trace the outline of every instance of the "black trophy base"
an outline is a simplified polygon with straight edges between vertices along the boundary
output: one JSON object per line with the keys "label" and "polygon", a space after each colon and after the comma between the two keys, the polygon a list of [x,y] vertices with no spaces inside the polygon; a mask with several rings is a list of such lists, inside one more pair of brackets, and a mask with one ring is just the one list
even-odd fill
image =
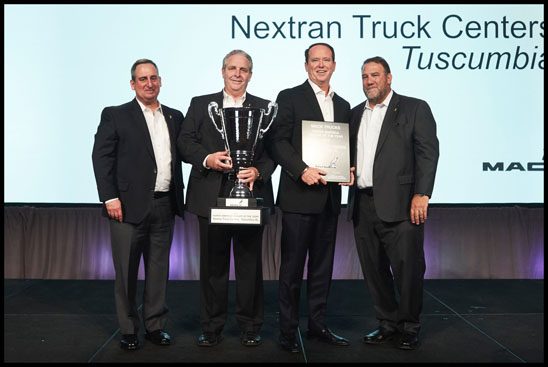
{"label": "black trophy base", "polygon": [[246,225],[261,226],[268,223],[270,216],[270,211],[268,207],[263,207],[263,198],[217,198],[217,207],[211,208],[210,207],[209,224],[220,225]]}

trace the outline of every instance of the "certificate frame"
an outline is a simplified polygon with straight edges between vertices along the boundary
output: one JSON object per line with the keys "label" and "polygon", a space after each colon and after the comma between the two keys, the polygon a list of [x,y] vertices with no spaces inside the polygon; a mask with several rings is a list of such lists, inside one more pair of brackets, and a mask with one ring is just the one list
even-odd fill
{"label": "certificate frame", "polygon": [[302,120],[302,159],[308,166],[320,169],[328,174],[323,178],[328,182],[350,182],[350,156],[349,123],[322,121]]}

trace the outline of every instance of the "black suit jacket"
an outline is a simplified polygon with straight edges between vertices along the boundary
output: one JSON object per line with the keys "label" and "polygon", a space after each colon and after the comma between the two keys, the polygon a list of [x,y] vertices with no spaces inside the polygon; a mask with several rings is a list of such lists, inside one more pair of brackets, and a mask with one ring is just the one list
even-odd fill
{"label": "black suit jacket", "polygon": [[[340,213],[341,197],[341,187],[336,183],[330,183],[326,185],[308,186],[300,178],[301,174],[308,165],[302,159],[302,120],[324,121],[323,115],[312,88],[307,80],[302,85],[281,91],[276,99],[279,107],[278,114],[273,124],[268,147],[274,160],[282,167],[277,201],[282,211],[304,214],[317,214],[322,212],[328,204],[335,214]],[[335,93],[333,100],[335,122],[350,123],[350,104]]]}
{"label": "black suit jacket", "polygon": [[[225,144],[219,132],[215,129],[208,112],[208,106],[210,102],[215,101],[221,109],[223,105],[223,91],[217,93],[195,97],[192,99],[177,142],[184,162],[190,163],[192,167],[188,183],[186,207],[189,212],[204,217],[209,217],[209,208],[217,206],[216,200],[220,196],[223,180],[223,173],[202,167],[204,160],[208,154],[225,150]],[[277,166],[270,158],[264,147],[264,142],[262,138],[257,144],[255,152],[253,166],[257,168],[263,178],[254,182],[253,197],[264,199],[264,205],[273,209],[274,203],[271,176]],[[243,106],[247,107],[268,109],[268,101],[247,93]]]}
{"label": "black suit jacket", "polygon": [[[118,197],[122,204],[124,222],[139,224],[149,212],[151,208],[157,173],[156,163],[151,139],[144,115],[138,102],[135,100],[119,106],[107,107],[102,111],[101,120],[96,133],[92,156],[93,163],[100,201],[104,201]],[[177,206],[176,211],[178,215],[183,216],[184,200],[181,159],[176,147],[176,139],[179,133],[184,117],[180,111],[162,105],[162,110],[168,127],[171,145],[172,159],[171,165],[172,181],[172,191],[174,191]],[[107,216],[106,207],[102,214]]]}
{"label": "black suit jacket", "polygon": [[[431,197],[433,189],[439,154],[439,144],[436,134],[436,124],[430,108],[425,101],[418,99],[400,95],[394,92],[389,104],[382,124],[374,159],[373,174],[374,201],[378,217],[384,221],[390,222],[410,220],[410,206],[413,195],[421,193]],[[350,130],[351,136],[351,159],[354,166],[356,161],[357,136],[366,101],[353,108]],[[352,218],[355,202],[356,183],[349,191],[348,208],[348,218]]]}

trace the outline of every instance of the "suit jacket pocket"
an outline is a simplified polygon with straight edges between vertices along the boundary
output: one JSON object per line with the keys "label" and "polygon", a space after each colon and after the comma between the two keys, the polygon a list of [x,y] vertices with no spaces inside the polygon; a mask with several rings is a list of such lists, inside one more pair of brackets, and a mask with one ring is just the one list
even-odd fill
{"label": "suit jacket pocket", "polygon": [[405,175],[403,176],[398,176],[398,178],[399,184],[403,185],[404,184],[410,184],[414,183],[414,175]]}

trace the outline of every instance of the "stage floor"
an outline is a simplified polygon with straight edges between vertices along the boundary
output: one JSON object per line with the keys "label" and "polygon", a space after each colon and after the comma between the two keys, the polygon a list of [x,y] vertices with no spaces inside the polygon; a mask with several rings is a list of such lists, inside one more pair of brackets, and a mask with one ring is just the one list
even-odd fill
{"label": "stage floor", "polygon": [[[140,331],[141,349],[129,352],[119,349],[120,337],[115,312],[112,280],[26,280],[4,279],[4,362],[69,362],[84,363],[88,362],[223,363],[367,363],[375,362],[394,363],[544,363],[544,280],[425,280],[425,287],[420,348],[412,351],[399,350],[394,343],[377,346],[365,345],[362,341],[363,336],[376,328],[377,324],[369,295],[363,280],[333,280],[328,307],[328,325],[337,334],[351,340],[351,346],[338,347],[306,339],[307,313],[305,298],[306,281],[302,290],[300,333],[302,337],[302,351],[298,355],[281,350],[278,344],[278,281],[265,281],[265,320],[261,335],[264,343],[257,347],[245,347],[239,344],[239,332],[234,317],[234,282],[231,280],[229,318],[223,334],[225,339],[215,348],[201,348],[195,344],[200,333],[199,314],[199,281],[169,281],[167,302],[171,314],[166,329],[172,337],[172,345],[167,347],[157,346],[143,339],[144,327]],[[141,280],[138,297],[143,293]]]}

